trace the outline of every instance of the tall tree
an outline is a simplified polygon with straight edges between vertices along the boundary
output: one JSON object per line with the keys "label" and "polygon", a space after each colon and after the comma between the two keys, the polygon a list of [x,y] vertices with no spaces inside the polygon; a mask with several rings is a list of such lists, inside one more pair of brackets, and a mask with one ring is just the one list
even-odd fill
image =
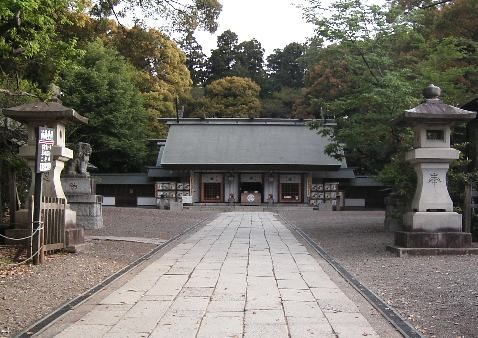
{"label": "tall tree", "polygon": [[237,76],[250,78],[260,85],[264,81],[264,71],[263,67],[264,61],[264,50],[262,47],[260,42],[255,39],[250,40],[242,42],[237,46],[236,59],[233,69],[233,73]]}
{"label": "tall tree", "polygon": [[269,74],[269,91],[278,91],[281,87],[300,88],[304,85],[304,77],[306,68],[306,64],[301,59],[305,51],[305,45],[294,42],[289,44],[283,49],[275,49],[273,53],[267,57],[267,70]]}
{"label": "tall tree", "polygon": [[203,52],[202,47],[197,41],[192,32],[187,32],[185,36],[181,39],[179,43],[186,56],[186,64],[190,73],[191,79],[194,85],[201,85],[205,83],[207,76],[207,60],[206,56]]}
{"label": "tall tree", "polygon": [[218,79],[229,76],[232,76],[234,73],[233,69],[236,62],[238,43],[238,35],[230,30],[227,30],[217,37],[217,48],[211,51],[211,55],[208,61],[208,83]]}
{"label": "tall tree", "polygon": [[80,126],[73,130],[68,138],[71,142],[80,141],[90,143],[94,149],[91,160],[103,172],[121,172],[141,170],[144,164],[146,152],[146,143],[149,135],[148,130],[148,116],[143,106],[143,99],[141,93],[135,84],[138,76],[138,71],[115,51],[104,46],[100,39],[86,46],[86,53],[77,66],[66,73],[61,84],[64,95],[63,100],[65,105],[71,106],[89,118],[88,125]]}

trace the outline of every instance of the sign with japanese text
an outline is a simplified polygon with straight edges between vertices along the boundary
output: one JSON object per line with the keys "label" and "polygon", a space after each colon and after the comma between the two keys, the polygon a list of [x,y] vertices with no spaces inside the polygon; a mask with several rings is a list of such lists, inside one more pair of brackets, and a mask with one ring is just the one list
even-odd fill
{"label": "sign with japanese text", "polygon": [[36,172],[39,173],[51,171],[53,158],[52,152],[52,148],[55,143],[55,130],[52,128],[39,127],[38,136],[37,154],[36,165]]}

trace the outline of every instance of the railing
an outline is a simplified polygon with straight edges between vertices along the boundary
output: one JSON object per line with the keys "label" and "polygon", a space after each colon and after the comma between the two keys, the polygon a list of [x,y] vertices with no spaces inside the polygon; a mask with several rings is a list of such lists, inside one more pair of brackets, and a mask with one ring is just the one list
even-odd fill
{"label": "railing", "polygon": [[42,199],[41,218],[44,225],[43,238],[44,236],[42,243],[44,243],[43,251],[46,252],[63,249],[65,245],[65,211],[66,201],[64,198],[44,197]]}

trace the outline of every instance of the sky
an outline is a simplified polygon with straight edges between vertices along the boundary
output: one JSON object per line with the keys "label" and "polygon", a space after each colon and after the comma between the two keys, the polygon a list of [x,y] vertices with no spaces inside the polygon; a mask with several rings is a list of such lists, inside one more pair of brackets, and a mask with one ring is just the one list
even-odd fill
{"label": "sky", "polygon": [[223,6],[218,22],[219,24],[217,32],[214,35],[207,32],[197,32],[195,36],[197,40],[202,47],[205,54],[209,55],[211,49],[215,49],[217,44],[217,36],[229,29],[237,34],[239,42],[250,40],[254,38],[260,42],[265,51],[265,55],[269,55],[277,48],[283,48],[288,44],[292,42],[304,42],[313,35],[313,25],[306,23],[302,16],[301,10],[294,5],[303,2],[300,0],[219,0]]}

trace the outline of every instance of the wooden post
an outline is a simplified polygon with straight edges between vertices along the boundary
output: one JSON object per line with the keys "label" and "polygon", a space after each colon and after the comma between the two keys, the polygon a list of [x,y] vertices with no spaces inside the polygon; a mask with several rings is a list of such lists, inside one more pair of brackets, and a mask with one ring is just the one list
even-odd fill
{"label": "wooden post", "polygon": [[471,232],[472,210],[472,185],[468,183],[465,187],[464,208],[463,212],[464,214],[464,219],[463,230],[466,234]]}
{"label": "wooden post", "polygon": [[9,198],[10,220],[10,227],[14,227],[16,220],[15,216],[17,208],[17,199],[16,178],[16,174],[13,168],[12,167],[9,171]]}
{"label": "wooden post", "polygon": [[[36,152],[36,162],[34,192],[33,219],[33,231],[34,235],[32,239],[32,252],[33,256],[32,259],[34,266],[42,263],[41,259],[43,258],[41,254],[42,248],[42,241],[41,227],[42,229],[41,220],[41,215],[42,193],[42,172],[37,169],[39,160],[38,147],[37,145]],[[36,128],[36,143],[38,143],[40,136],[40,128]]]}
{"label": "wooden post", "polygon": [[41,241],[42,237],[40,228],[41,228],[41,212],[42,180],[42,173],[35,173],[35,192],[34,196],[33,217],[33,232],[35,233],[33,237],[33,246],[32,250],[33,258],[33,264],[36,265],[42,263],[40,259],[40,253],[42,245]]}

